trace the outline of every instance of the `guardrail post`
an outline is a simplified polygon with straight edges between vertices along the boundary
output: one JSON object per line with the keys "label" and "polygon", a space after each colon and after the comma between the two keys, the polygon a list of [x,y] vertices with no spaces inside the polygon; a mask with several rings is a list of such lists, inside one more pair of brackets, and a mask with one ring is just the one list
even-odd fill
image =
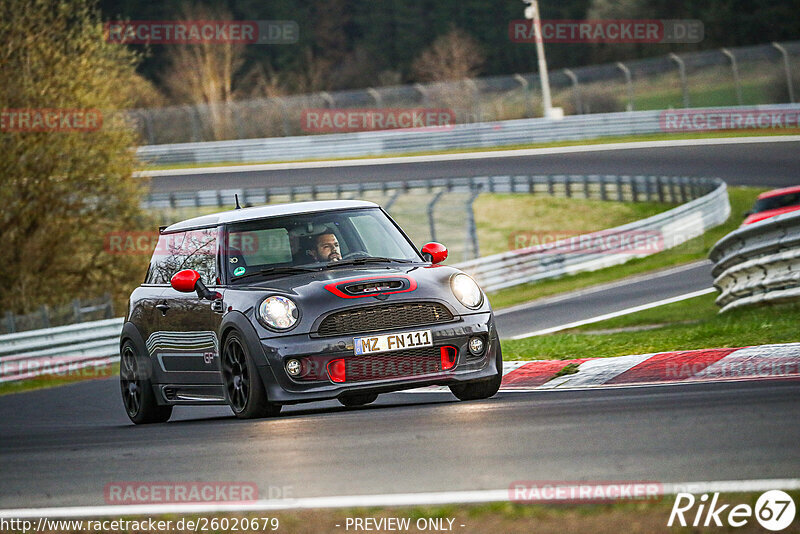
{"label": "guardrail post", "polygon": [[639,201],[638,188],[639,182],[638,178],[640,178],[639,176],[631,177],[631,193],[632,201],[635,203]]}
{"label": "guardrail post", "polygon": [[675,62],[678,66],[681,84],[682,88],[683,102],[683,108],[690,108],[690,101],[686,73],[685,63],[678,55],[674,53],[670,53],[669,58]]}
{"label": "guardrail post", "polygon": [[621,62],[617,62],[616,65],[623,73],[625,77],[626,81],[626,86],[627,92],[628,102],[626,106],[626,111],[630,112],[634,110],[634,97],[632,79],[631,73],[629,68],[625,64]]}
{"label": "guardrail post", "polygon": [[665,185],[663,176],[659,176],[656,183],[657,185],[657,189],[658,201],[661,203],[665,203],[665,198],[664,189]]}
{"label": "guardrail post", "polygon": [[784,47],[777,42],[773,42],[772,45],[775,48],[781,53],[783,60],[786,79],[787,87],[789,95],[789,100],[791,104],[795,102],[794,98],[793,83],[788,53]]}
{"label": "guardrail post", "polygon": [[623,180],[622,176],[617,176],[616,178],[617,196],[617,201],[619,202],[623,202],[624,198],[623,191]]}
{"label": "guardrail post", "polygon": [[548,192],[549,196],[555,196],[554,187],[554,181],[552,176],[548,174],[547,179],[547,184]]}
{"label": "guardrail post", "polygon": [[575,114],[583,114],[582,103],[579,84],[577,76],[571,69],[566,68],[562,70],[566,76],[571,80],[573,89],[573,96],[575,103]]}
{"label": "guardrail post", "polygon": [[436,237],[434,212],[436,204],[444,193],[444,190],[440,190],[434,195],[430,201],[427,206],[427,214],[429,222],[431,241],[437,241]]}
{"label": "guardrail post", "polygon": [[586,199],[590,199],[590,189],[589,178],[587,175],[583,175],[582,178],[583,183],[584,195]]}
{"label": "guardrail post", "polygon": [[730,50],[726,48],[722,48],[721,51],[731,62],[731,66],[735,87],[737,105],[742,105],[742,94],[737,61],[735,56]]}

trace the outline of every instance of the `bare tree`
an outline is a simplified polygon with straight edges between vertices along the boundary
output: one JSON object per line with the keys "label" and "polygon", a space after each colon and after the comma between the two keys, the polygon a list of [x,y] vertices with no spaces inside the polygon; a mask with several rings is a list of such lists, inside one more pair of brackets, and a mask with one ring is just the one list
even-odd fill
{"label": "bare tree", "polygon": [[438,81],[461,80],[473,77],[479,73],[484,61],[484,57],[479,45],[474,39],[460,29],[453,28],[446,34],[437,38],[431,46],[423,52],[412,64],[412,70],[416,79],[420,81]]}
{"label": "bare tree", "polygon": [[[162,76],[162,82],[176,102],[207,106],[206,121],[215,139],[223,139],[231,136],[233,128],[230,106],[228,104],[234,100],[234,77],[243,64],[243,45],[229,42],[225,43],[216,43],[204,42],[199,44],[171,46],[166,54],[169,68]],[[199,4],[184,3],[179,16],[183,20],[232,20],[232,14],[223,8],[212,8]]]}

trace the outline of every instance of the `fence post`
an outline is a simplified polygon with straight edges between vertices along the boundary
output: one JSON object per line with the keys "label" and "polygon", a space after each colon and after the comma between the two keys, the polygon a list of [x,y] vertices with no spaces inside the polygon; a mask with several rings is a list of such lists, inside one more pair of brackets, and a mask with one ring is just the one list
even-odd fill
{"label": "fence post", "polygon": [[105,292],[104,297],[107,303],[106,312],[106,318],[114,318],[113,301],[110,294]]}
{"label": "fence post", "polygon": [[564,74],[571,80],[573,88],[573,97],[575,101],[575,114],[583,114],[582,103],[579,84],[577,76],[571,69],[565,68],[567,69],[563,69]]}
{"label": "fence post", "polygon": [[726,57],[728,57],[731,63],[731,68],[735,86],[737,105],[742,105],[742,97],[740,81],[737,61],[735,56],[730,50],[726,48],[722,48],[721,51]]}
{"label": "fence post", "polygon": [[393,205],[394,204],[401,193],[403,189],[398,189],[394,191],[394,192],[387,202],[384,206],[384,210],[389,213]]}
{"label": "fence post", "polygon": [[5,314],[6,327],[7,333],[14,333],[16,330],[15,318],[13,313],[9,311],[6,311]]}
{"label": "fence post", "polygon": [[634,110],[634,96],[633,91],[632,78],[630,70],[625,64],[621,62],[617,62],[616,65],[623,73],[625,77],[626,81],[627,94],[628,98],[628,103],[626,107],[626,111],[630,112]]}
{"label": "fence post", "polygon": [[434,212],[436,203],[437,203],[443,194],[445,190],[440,190],[434,195],[430,201],[427,206],[427,214],[429,222],[431,241],[437,241],[436,237]]}
{"label": "fence post", "polygon": [[526,118],[532,117],[534,112],[532,104],[530,98],[529,86],[529,82],[525,78],[519,74],[514,74],[513,78],[520,83],[523,89],[524,95],[525,106],[526,114]]}
{"label": "fence post", "polygon": [[76,323],[81,322],[81,303],[80,299],[77,298],[72,301],[73,312],[74,316],[74,322]]}
{"label": "fence post", "polygon": [[370,87],[366,89],[366,91],[375,101],[376,107],[381,108],[383,107],[383,104],[382,99],[378,91],[371,87]]}
{"label": "fence post", "polygon": [[794,99],[793,82],[791,74],[791,70],[789,60],[788,53],[784,47],[777,42],[773,42],[772,45],[775,48],[781,53],[783,60],[786,80],[790,103],[794,103],[796,101]]}
{"label": "fence post", "polygon": [[475,219],[474,214],[474,202],[480,193],[482,188],[481,184],[476,184],[466,205],[467,224],[468,238],[471,242],[471,246],[473,254],[471,258],[468,255],[469,246],[465,247],[464,261],[481,256],[480,255],[478,239]]}
{"label": "fence post", "polygon": [[50,323],[49,312],[48,308],[45,304],[40,307],[40,312],[41,320],[43,325],[42,328],[48,328],[50,327]]}
{"label": "fence post", "polygon": [[670,53],[669,58],[675,62],[678,66],[682,89],[683,101],[683,108],[690,108],[690,102],[687,82],[685,64],[683,60],[675,53]]}

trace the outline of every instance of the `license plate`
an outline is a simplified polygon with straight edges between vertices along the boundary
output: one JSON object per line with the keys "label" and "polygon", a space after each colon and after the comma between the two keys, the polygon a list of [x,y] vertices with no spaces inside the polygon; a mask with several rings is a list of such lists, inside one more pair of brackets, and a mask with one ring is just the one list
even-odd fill
{"label": "license plate", "polygon": [[411,332],[354,338],[354,349],[355,355],[362,355],[401,350],[412,348],[428,347],[433,345],[431,331],[429,330]]}

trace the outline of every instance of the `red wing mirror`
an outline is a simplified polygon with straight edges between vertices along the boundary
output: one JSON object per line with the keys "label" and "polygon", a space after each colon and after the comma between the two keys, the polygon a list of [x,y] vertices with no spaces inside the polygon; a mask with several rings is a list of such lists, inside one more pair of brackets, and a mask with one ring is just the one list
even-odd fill
{"label": "red wing mirror", "polygon": [[197,284],[201,277],[197,271],[188,269],[175,273],[171,279],[171,286],[177,291],[186,293],[195,291]]}
{"label": "red wing mirror", "polygon": [[435,242],[431,242],[424,245],[421,250],[423,257],[435,264],[441,263],[447,258],[448,254],[447,248],[440,243]]}

